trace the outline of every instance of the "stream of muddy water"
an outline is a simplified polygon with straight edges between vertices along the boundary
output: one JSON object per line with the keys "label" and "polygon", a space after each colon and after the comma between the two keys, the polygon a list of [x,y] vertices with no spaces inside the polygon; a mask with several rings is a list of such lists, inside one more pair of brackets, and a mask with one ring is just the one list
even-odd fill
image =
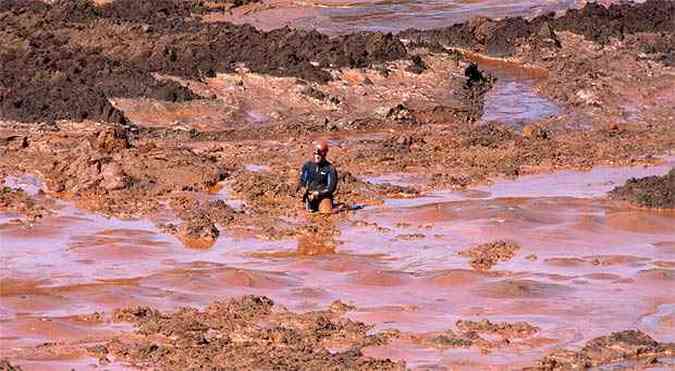
{"label": "stream of muddy water", "polygon": [[[248,294],[268,295],[277,303],[299,311],[322,308],[338,298],[359,308],[348,316],[375,325],[377,330],[392,328],[416,334],[450,329],[457,319],[489,319],[493,321],[526,321],[542,329],[535,338],[485,355],[474,349],[439,350],[405,342],[367,349],[370,355],[405,360],[410,368],[438,365],[470,369],[489,365],[511,367],[527,365],[555,347],[579,345],[593,337],[628,328],[639,328],[662,341],[674,341],[675,214],[641,210],[605,200],[603,193],[629,178],[664,173],[675,165],[673,157],[660,166],[644,168],[597,168],[589,172],[571,171],[506,180],[464,192],[437,193],[410,200],[391,200],[383,206],[360,211],[352,220],[340,224],[335,250],[316,255],[299,253],[298,240],[268,241],[222,237],[211,250],[188,250],[177,240],[160,233],[151,222],[109,219],[81,211],[61,201],[54,212],[32,228],[13,222],[14,215],[4,213],[0,218],[2,300],[0,306],[3,352],[47,342],[90,341],[128,328],[122,325],[95,325],[73,317],[139,304],[172,311],[181,306],[202,306],[217,299]],[[472,245],[497,239],[515,240],[521,247],[514,258],[487,272],[475,271],[458,252]],[[10,178],[12,184],[36,193],[41,185],[34,177]],[[31,361],[28,368],[41,369],[54,361]]]}

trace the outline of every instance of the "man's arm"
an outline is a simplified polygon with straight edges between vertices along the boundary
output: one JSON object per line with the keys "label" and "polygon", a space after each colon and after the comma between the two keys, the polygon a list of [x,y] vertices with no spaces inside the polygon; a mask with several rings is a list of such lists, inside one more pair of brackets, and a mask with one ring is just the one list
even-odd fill
{"label": "man's arm", "polygon": [[306,162],[302,167],[300,171],[298,182],[296,188],[296,192],[298,192],[303,188],[307,188],[307,187],[309,183],[309,172],[308,165]]}

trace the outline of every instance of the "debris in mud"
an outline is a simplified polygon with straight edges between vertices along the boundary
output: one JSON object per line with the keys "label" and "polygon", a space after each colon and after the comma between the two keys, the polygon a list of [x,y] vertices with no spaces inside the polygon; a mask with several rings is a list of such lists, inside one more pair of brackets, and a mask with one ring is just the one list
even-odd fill
{"label": "debris in mud", "polygon": [[142,97],[172,101],[185,101],[199,97],[174,81],[156,79],[153,74],[157,74],[196,79],[215,76],[215,72],[232,72],[242,63],[251,71],[282,76],[293,76],[324,83],[332,78],[324,68],[363,67],[407,57],[407,51],[399,39],[388,33],[359,33],[332,38],[314,31],[302,31],[286,28],[268,32],[259,31],[250,26],[225,23],[206,23],[189,18],[194,10],[189,2],[177,0],[118,0],[99,6],[88,0],[59,0],[52,4],[30,1],[5,1],[0,9],[0,32],[9,42],[0,47],[0,105],[4,118],[27,122],[67,119],[79,121],[89,119],[118,123],[126,123],[125,115],[109,102],[109,98],[128,97]]}
{"label": "debris in mud", "polygon": [[479,125],[468,128],[468,132],[464,144],[467,146],[479,146],[495,148],[514,139],[515,133],[508,126],[498,123],[491,122]]}
{"label": "debris in mud", "polygon": [[638,179],[634,178],[628,179],[623,186],[616,187],[609,193],[609,197],[613,199],[628,201],[640,206],[654,208],[675,208],[675,169],[671,169],[665,176],[651,176]]}
{"label": "debris in mud", "polygon": [[5,360],[0,360],[0,370],[3,371],[22,371],[22,369],[21,367],[12,365],[9,361]]}
{"label": "debris in mud", "polygon": [[428,68],[427,64],[424,61],[421,56],[417,55],[413,55],[411,59],[412,64],[407,67],[406,66],[406,71],[417,74],[420,74],[427,70]]}
{"label": "debris in mud", "polygon": [[516,342],[520,339],[525,339],[531,337],[539,332],[539,328],[526,322],[507,323],[509,322],[494,323],[486,319],[478,321],[460,320],[456,322],[457,331],[447,330],[439,334],[415,335],[411,335],[413,341],[424,344],[428,344],[435,347],[442,348],[459,348],[478,347],[484,354],[496,349]]}
{"label": "debris in mud", "polygon": [[496,264],[501,261],[502,262],[510,260],[521,247],[514,241],[503,240],[499,240],[488,243],[482,244],[460,252],[459,255],[471,258],[471,266],[476,270],[484,271],[485,270],[489,270]]}
{"label": "debris in mud", "polygon": [[[365,357],[360,350],[365,346],[385,343],[389,335],[379,334],[369,335],[370,327],[341,317],[351,307],[342,305],[331,306],[339,309],[296,314],[274,306],[273,302],[266,297],[247,296],[213,303],[201,311],[191,308],[183,308],[172,314],[164,314],[148,308],[136,308],[126,311],[119,311],[118,318],[131,320],[136,326],[137,337],[120,337],[106,343],[94,356],[110,355],[130,363],[136,367],[151,367],[164,370],[195,368],[213,369],[218,368],[270,369],[403,370],[406,365],[386,359],[382,360]],[[327,349],[336,346],[347,350],[332,352]]]}
{"label": "debris in mud", "polygon": [[14,212],[24,215],[30,223],[34,222],[46,215],[48,210],[22,189],[17,187],[17,189],[6,186],[2,186],[0,189],[0,212]]}
{"label": "debris in mud", "polygon": [[632,360],[644,365],[657,364],[660,357],[675,357],[675,343],[659,343],[646,334],[638,330],[628,330],[620,332],[615,332],[610,335],[596,338],[591,340],[579,351],[561,350],[554,352],[538,362],[537,366],[528,370],[557,370],[584,369],[594,367],[607,366],[619,362]]}

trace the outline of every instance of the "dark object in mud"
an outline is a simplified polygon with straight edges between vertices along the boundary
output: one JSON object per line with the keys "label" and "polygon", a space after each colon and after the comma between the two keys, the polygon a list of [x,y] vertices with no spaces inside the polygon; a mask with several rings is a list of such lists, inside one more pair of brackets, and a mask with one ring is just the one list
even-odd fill
{"label": "dark object in mud", "polygon": [[486,77],[483,74],[479,69],[477,64],[471,62],[465,69],[464,74],[467,78],[466,82],[468,87],[470,87],[476,84],[484,83],[486,81]]}
{"label": "dark object in mud", "polygon": [[[197,369],[234,369],[297,370],[301,369],[330,370],[404,370],[406,365],[386,359],[382,360],[365,357],[360,350],[365,346],[385,344],[390,336],[386,334],[368,335],[372,327],[341,317],[349,307],[340,304],[332,305],[330,310],[298,314],[274,307],[274,303],[268,298],[253,295],[212,303],[203,310],[184,308],[170,314],[158,312],[150,308],[135,308],[115,312],[118,319],[128,319],[136,325],[137,335],[121,341],[117,339],[90,350],[95,356],[110,355],[142,368],[149,367],[162,370]],[[328,351],[328,345],[336,340],[347,346],[344,351]]]}
{"label": "dark object in mud", "polygon": [[0,360],[0,371],[22,371],[22,369],[21,367],[12,365],[9,361],[5,360]]}
{"label": "dark object in mud", "polygon": [[620,332],[615,332],[610,335],[592,339],[579,351],[560,350],[549,355],[539,362],[537,366],[528,370],[545,370],[549,371],[558,370],[583,369],[608,365],[618,362],[633,360],[641,363],[652,364],[658,361],[658,357],[675,357],[675,343],[659,343],[646,334],[638,330],[627,330]]}
{"label": "dark object in mud", "polygon": [[422,58],[418,55],[415,55],[411,57],[412,65],[408,66],[406,69],[406,71],[417,74],[421,74],[422,73],[428,69],[428,67]]}
{"label": "dark object in mud", "polygon": [[675,169],[671,169],[668,174],[661,176],[651,176],[638,179],[634,178],[628,179],[624,185],[615,188],[609,192],[609,197],[613,199],[628,201],[640,206],[654,208],[675,208]]}

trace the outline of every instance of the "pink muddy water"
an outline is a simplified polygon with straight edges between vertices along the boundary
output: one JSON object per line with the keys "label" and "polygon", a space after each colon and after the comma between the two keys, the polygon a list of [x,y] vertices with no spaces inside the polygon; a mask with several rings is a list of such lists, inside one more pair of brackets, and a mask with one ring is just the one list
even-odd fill
{"label": "pink muddy water", "polygon": [[[569,172],[523,177],[515,181],[502,181],[463,193],[455,192],[437,193],[410,200],[392,200],[381,207],[365,209],[338,227],[341,231],[333,249],[298,255],[298,240],[268,241],[223,237],[209,250],[188,250],[171,237],[162,234],[148,221],[123,221],[84,213],[63,202],[55,212],[29,230],[12,220],[16,215],[0,214],[0,326],[0,353],[10,356],[20,349],[48,342],[92,342],[130,328],[126,325],[100,325],[74,316],[140,304],[171,311],[181,306],[202,306],[214,300],[247,294],[266,295],[290,309],[301,311],[324,308],[336,298],[358,306],[349,317],[375,325],[377,329],[395,328],[405,332],[421,333],[453,329],[457,319],[489,319],[493,321],[528,321],[542,330],[526,342],[482,355],[476,348],[440,350],[401,341],[367,350],[368,355],[405,360],[410,368],[424,368],[431,365],[470,369],[489,366],[511,368],[529,365],[556,346],[575,347],[593,337],[637,327],[660,341],[674,341],[675,290],[675,214],[637,209],[602,198],[606,191],[630,178],[665,173],[675,165],[673,157],[662,165],[646,168],[597,168],[589,172]],[[513,239],[522,246],[515,257],[485,273],[474,271],[459,251],[476,244],[497,239]],[[95,366],[95,359],[49,360],[13,359],[27,369],[63,368],[68,363],[84,368]],[[12,178],[13,186],[40,187],[33,177]]]}

